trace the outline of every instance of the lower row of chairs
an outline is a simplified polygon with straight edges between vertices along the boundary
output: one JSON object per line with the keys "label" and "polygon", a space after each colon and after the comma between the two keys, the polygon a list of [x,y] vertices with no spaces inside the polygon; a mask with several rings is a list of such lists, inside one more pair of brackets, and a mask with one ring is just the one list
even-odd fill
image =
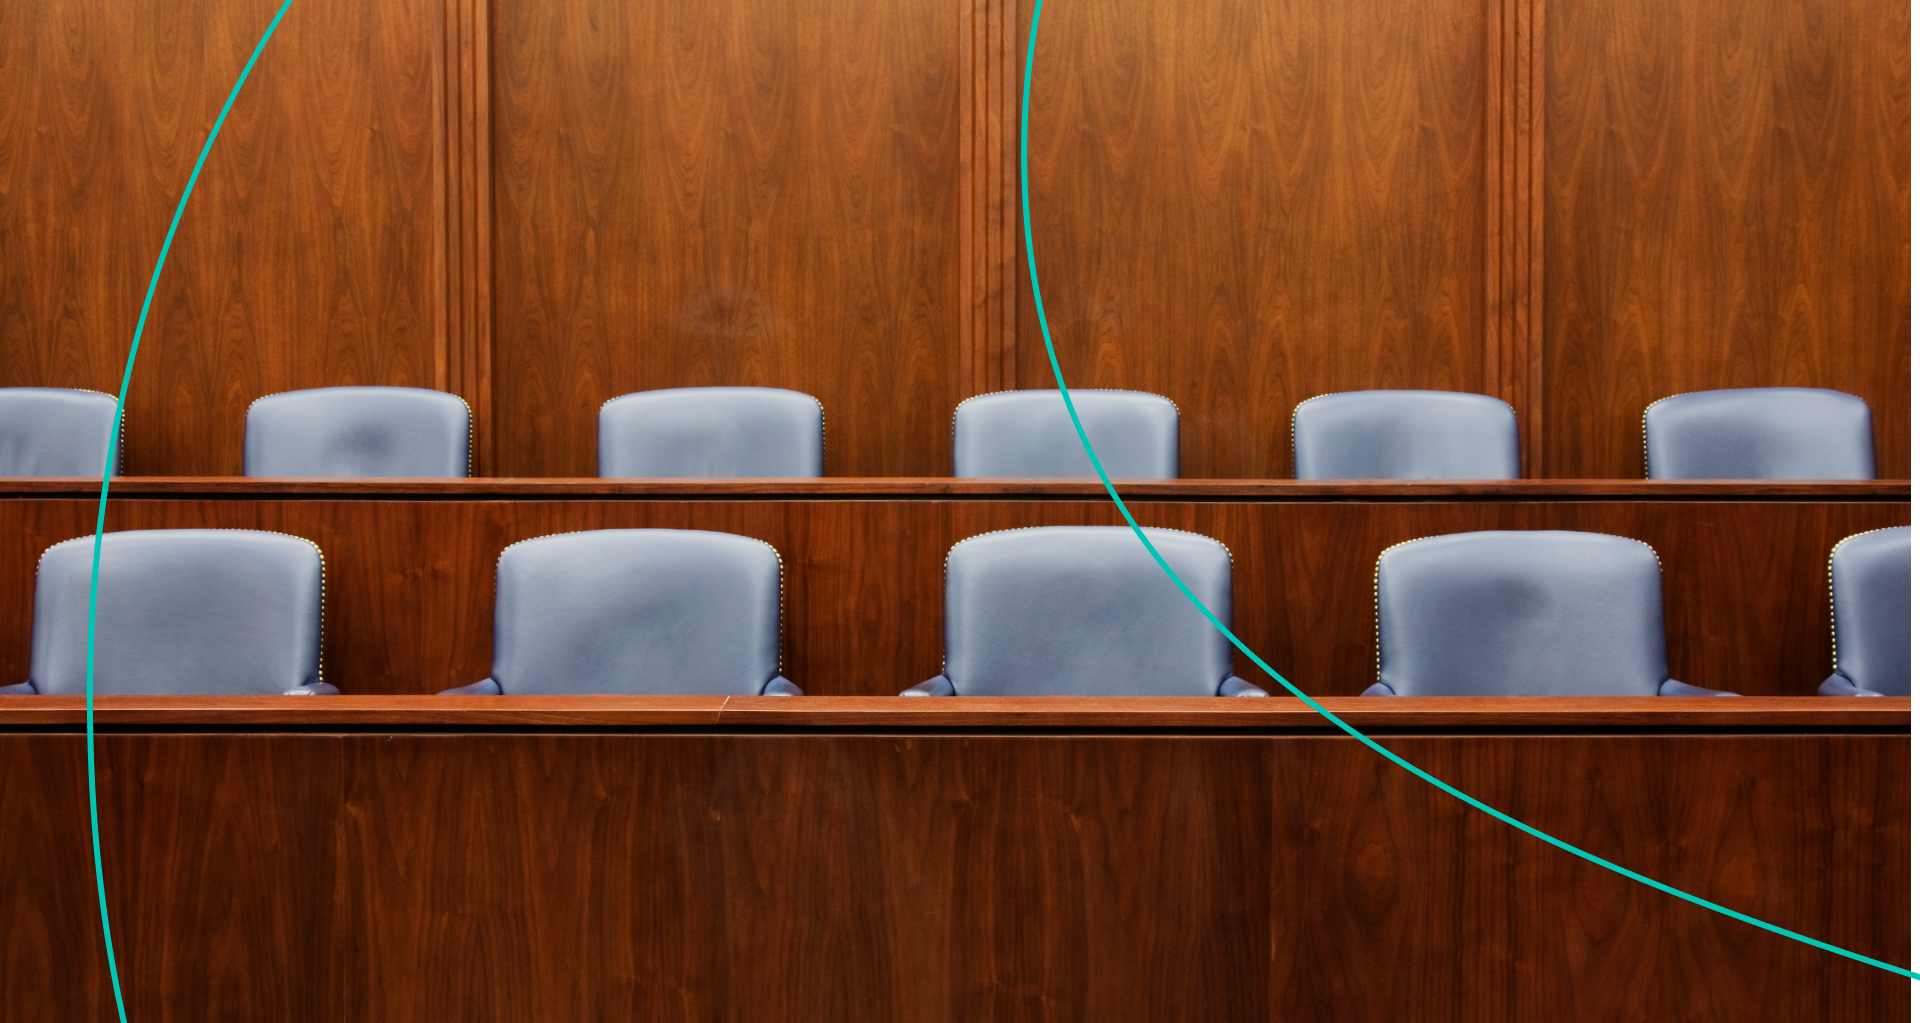
{"label": "lower row of chairs", "polygon": [[[1648,478],[1873,479],[1875,460],[1869,408],[1856,396],[1815,388],[1748,388],[1679,394],[1651,404],[1642,416]],[[695,387],[638,392],[607,401],[599,413],[598,454],[601,477],[818,477],[824,472],[824,410],[814,397],[790,390],[752,387]],[[261,397],[247,411],[242,469],[246,476],[379,477],[466,477],[471,471],[471,414],[464,400],[448,393],[405,387],[327,387]],[[1296,477],[1302,479],[1516,479],[1520,469],[1517,419],[1511,406],[1494,396],[1444,391],[1370,390],[1321,395],[1298,404],[1291,420]],[[1179,478],[1179,410],[1164,396],[1137,391],[1073,390],[1077,423],[1055,390],[1008,391],[968,398],[956,407],[953,422],[953,464],[956,477],[1089,478],[1096,474],[1080,440],[1083,431],[1112,478]],[[0,475],[85,475],[102,471],[117,404],[108,394],[51,388],[0,388]]]}
{"label": "lower row of chairs", "polygon": [[[1653,549],[1638,541],[1603,534],[1557,531],[1489,531],[1430,537],[1388,547],[1376,563],[1378,679],[1367,695],[1732,696],[1668,679],[1660,566]],[[513,544],[498,559],[493,674],[453,694],[802,694],[780,671],[783,567],[776,549],[750,537],[696,530],[615,529],[552,535]],[[86,690],[88,632],[95,634],[94,690],[106,694],[333,694],[320,675],[325,562],[309,540],[261,531],[183,529],[115,532],[101,540],[96,621],[88,621],[95,553],[91,536],[56,544],[40,560],[35,597],[30,679],[0,693],[78,694]],[[1230,642],[1189,601],[1129,528],[1038,527],[982,534],[953,546],[946,567],[944,670],[901,696],[1267,696],[1266,690],[1233,676]],[[1909,527],[1860,533],[1837,544],[1830,558],[1836,668],[1820,693],[1857,696],[1909,694]],[[1140,532],[1214,620],[1231,626],[1231,558],[1223,544],[1198,534],[1151,527]]]}

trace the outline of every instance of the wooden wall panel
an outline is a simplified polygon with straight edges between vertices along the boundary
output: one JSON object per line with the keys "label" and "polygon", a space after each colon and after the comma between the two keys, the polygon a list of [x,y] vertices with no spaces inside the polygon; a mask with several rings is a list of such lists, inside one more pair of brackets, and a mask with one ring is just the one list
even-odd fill
{"label": "wooden wall panel", "polygon": [[1547,195],[1544,396],[1547,413],[1545,476],[1634,478],[1645,475],[1640,418],[1645,405],[1669,394],[1714,388],[1783,385],[1829,387],[1861,396],[1872,406],[1881,477],[1906,478],[1910,459],[1909,131],[1909,7],[1899,0],[1708,0],[1677,4],[1651,0],[1543,0],[1547,5],[1546,49]]}
{"label": "wooden wall panel", "polygon": [[[981,500],[762,501],[748,500],[528,501],[142,500],[111,506],[108,528],[240,527],[278,530],[315,540],[328,557],[325,677],[347,693],[429,693],[485,678],[490,669],[495,559],[513,541],[571,530],[624,527],[700,528],[757,536],[782,552],[787,573],[785,675],[815,695],[887,695],[941,671],[944,556],[954,542],[992,530],[1035,525],[1122,524],[1115,509],[1100,501]],[[1252,647],[1310,694],[1356,695],[1376,678],[1372,570],[1378,552],[1405,539],[1480,529],[1576,529],[1633,537],[1651,544],[1663,559],[1670,670],[1681,681],[1756,695],[1809,695],[1831,669],[1825,557],[1834,542],[1859,531],[1910,522],[1905,503],[1582,501],[1551,502],[1261,503],[1135,502],[1141,523],[1194,531],[1221,539],[1235,556],[1235,628]],[[93,504],[75,499],[0,503],[0,679],[27,675],[34,565],[47,545],[91,531]],[[1241,677],[1266,681],[1243,661]]]}
{"label": "wooden wall panel", "polygon": [[[446,385],[438,318],[435,108],[439,50],[439,0],[401,0],[373,5],[342,0],[298,3],[272,39],[222,131],[191,200],[157,292],[130,390],[126,437],[129,472],[158,475],[238,475],[245,408],[254,398],[283,389],[338,384]],[[278,5],[270,2],[99,3],[88,0],[29,0],[0,10],[0,264],[0,385],[70,386],[117,392],[142,297],[175,206],[220,106]]]}
{"label": "wooden wall panel", "polygon": [[[131,1019],[181,1022],[220,1019],[341,1020],[342,989],[355,982],[343,968],[336,842],[344,768],[339,740],[308,736],[200,736],[184,741],[176,737],[124,736],[98,740],[102,857],[120,981]],[[6,910],[8,967],[0,970],[0,992],[10,1018],[117,1021],[100,928],[89,836],[85,748],[80,736],[13,736],[0,744],[0,818],[15,868],[0,876],[0,906]]]}
{"label": "wooden wall panel", "polygon": [[[1487,70],[1489,31],[1486,0],[1395,0],[1366,4],[1145,4],[1123,0],[1093,0],[1047,7],[1035,57],[1031,137],[1031,172],[1037,269],[1069,386],[1132,388],[1167,394],[1182,411],[1182,475],[1189,477],[1290,477],[1290,413],[1297,402],[1330,391],[1386,387],[1502,392],[1487,355]],[[1023,274],[1017,386],[1054,386]],[[1033,5],[1022,2],[1021,54]]]}
{"label": "wooden wall panel", "polygon": [[[138,1019],[441,1020],[1344,1020],[1892,1020],[1907,1012],[1907,981],[1685,905],[1504,828],[1423,785],[1345,737],[1094,736],[1049,725],[1049,735],[654,734],[116,735],[102,737],[104,854],[127,988]],[[1907,962],[1908,737],[1894,735],[1430,736],[1384,740],[1395,751],[1534,825],[1684,889],[1885,961]],[[113,1019],[92,904],[80,738],[16,733],[0,737],[0,826],[23,868],[0,874],[10,933],[0,977],[10,1009],[58,1019]]]}
{"label": "wooden wall panel", "polygon": [[959,331],[961,106],[966,57],[958,7],[949,0],[727,0],[694,4],[499,0],[494,11],[495,352],[497,472],[525,476],[593,476],[598,407],[609,398],[640,389],[700,385],[780,385],[814,394],[827,409],[826,471],[835,475],[941,475],[949,471],[949,415],[965,388]]}

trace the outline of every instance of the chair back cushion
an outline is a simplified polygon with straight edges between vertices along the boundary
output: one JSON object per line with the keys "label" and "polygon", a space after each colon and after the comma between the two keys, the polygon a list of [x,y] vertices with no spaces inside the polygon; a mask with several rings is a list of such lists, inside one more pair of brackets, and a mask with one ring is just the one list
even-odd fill
{"label": "chair back cushion", "polygon": [[[324,566],[319,549],[308,540],[272,532],[216,529],[171,529],[111,532],[102,536],[95,649],[95,693],[114,695],[145,694],[272,695],[319,681]],[[86,688],[86,644],[94,538],[89,536],[58,543],[46,551],[39,564],[33,611],[31,679],[39,693],[81,694]]]}
{"label": "chair back cushion", "polygon": [[1486,531],[1431,537],[1390,547],[1377,559],[1376,580],[1379,679],[1400,696],[1655,696],[1667,678],[1660,568],[1653,550],[1639,541],[1592,533],[1557,531]]}
{"label": "chair back cushion", "polygon": [[493,677],[503,694],[758,694],[780,669],[781,565],[775,549],[757,539],[717,532],[670,529],[612,529],[553,535],[513,544],[502,553],[498,567]]}
{"label": "chair back cushion", "polygon": [[469,476],[470,416],[466,403],[457,396],[438,391],[400,387],[330,387],[286,392],[257,399],[248,410],[243,457],[243,475],[275,477],[392,477],[457,478]]}
{"label": "chair back cushion", "polygon": [[1506,402],[1491,396],[1456,392],[1376,390],[1330,394],[1307,400],[1295,408],[1293,427],[1296,479],[1516,479],[1519,474],[1518,430],[1514,412]]}
{"label": "chair back cushion", "polygon": [[1891,696],[1910,696],[1911,620],[1910,527],[1894,527],[1857,534],[1836,544],[1829,561],[1835,670],[1858,687]]}
{"label": "chair back cushion", "polygon": [[[946,675],[959,695],[1213,696],[1233,668],[1229,643],[1183,596],[1128,527],[1071,527],[1018,529],[979,535],[955,545],[946,562]],[[1227,549],[1211,538],[1173,530],[1150,528],[1143,530],[1177,574],[1221,621],[1231,627],[1231,566]]]}
{"label": "chair back cushion", "polygon": [[612,399],[600,409],[598,472],[602,478],[657,478],[818,477],[823,474],[824,414],[816,398],[797,391],[757,387],[697,387],[644,391]]}
{"label": "chair back cushion", "polygon": [[[954,420],[954,471],[956,477],[1047,478],[1098,478],[1057,389],[999,392],[967,399],[957,407]],[[1072,390],[1070,394],[1087,436],[1111,479],[1170,479],[1179,477],[1178,411],[1171,401],[1158,395],[1132,391]]]}
{"label": "chair back cushion", "polygon": [[1672,396],[1649,405],[1644,416],[1647,473],[1649,479],[1872,479],[1876,478],[1874,447],[1868,405],[1857,397],[1832,390],[1780,387],[1705,391]]}
{"label": "chair back cushion", "polygon": [[0,477],[66,476],[101,476],[106,463],[114,419],[115,397],[97,392],[62,388],[0,388]]}

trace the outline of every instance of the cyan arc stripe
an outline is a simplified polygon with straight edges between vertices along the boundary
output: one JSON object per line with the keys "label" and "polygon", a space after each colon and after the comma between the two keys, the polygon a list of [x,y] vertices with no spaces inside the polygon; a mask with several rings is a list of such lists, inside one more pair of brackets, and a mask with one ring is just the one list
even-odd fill
{"label": "cyan arc stripe", "polygon": [[1029,35],[1022,85],[1019,137],[1020,206],[1029,275],[1042,336],[1054,379],[1079,438],[1109,496],[1135,534],[1170,580],[1213,626],[1266,673],[1328,721],[1402,769],[1469,806],[1542,841],[1620,875],[1712,911],[1802,943],[1913,979],[1920,979],[1920,974],[1776,925],[1681,890],[1614,863],[1528,825],[1437,778],[1384,747],[1338,717],[1283,677],[1213,615],[1163,558],[1139,526],[1112,483],[1087,436],[1065,382],[1051,335],[1038,278],[1032,229],[1028,157],[1032,74],[1039,23],[1045,0],[1036,0]]}
{"label": "cyan arc stripe", "polygon": [[125,403],[140,343],[160,277],[186,207],[211,149],[253,67],[292,3],[284,0],[241,71],[203,145],[172,218],[143,299],[117,399],[100,494],[93,543],[87,626],[85,732],[89,808],[93,858],[101,922],[113,994],[121,1023],[127,1023],[127,1011],[118,974],[105,888],[100,835],[94,721],[95,648],[101,547],[113,466],[117,461]]}

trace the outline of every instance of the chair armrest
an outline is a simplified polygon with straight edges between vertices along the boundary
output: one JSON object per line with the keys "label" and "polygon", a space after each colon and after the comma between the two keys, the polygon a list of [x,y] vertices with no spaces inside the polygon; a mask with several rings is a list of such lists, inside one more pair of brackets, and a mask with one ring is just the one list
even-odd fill
{"label": "chair armrest", "polygon": [[1817,695],[1831,697],[1883,697],[1884,694],[1856,686],[1842,674],[1836,672],[1828,677],[1818,688]]}
{"label": "chair armrest", "polygon": [[1377,682],[1363,691],[1360,695],[1366,697],[1392,697],[1398,695],[1393,689],[1383,682]]}
{"label": "chair armrest", "polygon": [[1216,696],[1223,697],[1269,697],[1269,693],[1263,689],[1235,676],[1230,675],[1222,681],[1217,690]]}
{"label": "chair armrest", "polygon": [[955,695],[955,690],[950,680],[942,674],[902,691],[899,695],[903,697],[951,697]]}
{"label": "chair armrest", "polygon": [[32,682],[28,681],[6,686],[0,686],[0,695],[36,695],[37,691]]}
{"label": "chair armrest", "polygon": [[489,678],[472,684],[441,691],[438,695],[501,695],[502,691],[497,682]]}
{"label": "chair armrest", "polygon": [[321,696],[340,695],[340,691],[330,684],[323,682],[318,682],[286,690],[282,695],[293,696]]}
{"label": "chair armrest", "polygon": [[801,696],[805,694],[798,686],[781,676],[776,675],[763,686],[761,696]]}
{"label": "chair armrest", "polygon": [[1674,680],[1668,679],[1659,686],[1658,695],[1665,697],[1737,697],[1741,695],[1733,692],[1715,690],[1702,687],[1697,687]]}

